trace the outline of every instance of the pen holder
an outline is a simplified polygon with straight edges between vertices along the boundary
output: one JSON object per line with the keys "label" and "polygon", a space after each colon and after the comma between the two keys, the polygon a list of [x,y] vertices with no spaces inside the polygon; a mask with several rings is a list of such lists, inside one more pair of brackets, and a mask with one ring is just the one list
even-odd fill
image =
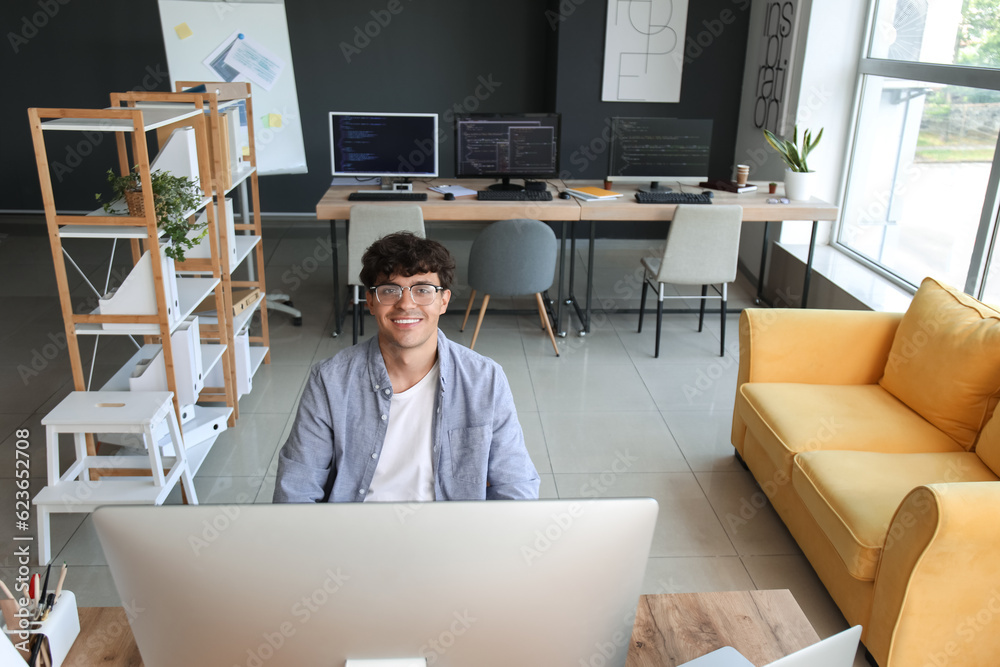
{"label": "pen holder", "polygon": [[[24,646],[28,646],[30,637],[42,634],[44,643],[41,650],[47,653],[48,663],[54,667],[59,667],[63,663],[80,631],[79,616],[75,596],[72,592],[63,590],[58,600],[51,610],[46,620],[37,625],[32,624],[26,633],[20,633],[20,624],[11,622],[12,615],[17,620],[17,609],[13,601],[3,601],[4,616],[7,621],[7,633],[13,628],[14,632],[7,635],[10,640],[9,648],[0,641],[0,664],[22,664],[27,662],[28,654],[16,648],[22,641]],[[8,656],[12,658],[16,657],[19,662],[8,660]],[[41,659],[36,659],[36,665],[43,664]]]}

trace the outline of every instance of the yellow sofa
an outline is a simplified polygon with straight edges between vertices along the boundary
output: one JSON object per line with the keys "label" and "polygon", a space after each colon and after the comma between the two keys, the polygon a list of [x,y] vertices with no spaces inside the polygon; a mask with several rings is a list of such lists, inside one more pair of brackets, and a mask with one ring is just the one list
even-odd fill
{"label": "yellow sofa", "polygon": [[1000,393],[1000,312],[929,278],[921,286],[905,314],[850,311],[748,309],[740,318],[740,360],[732,432],[733,444],[849,622],[864,626],[863,642],[880,667],[909,667],[1000,664],[1000,469],[1000,414],[993,415]]}

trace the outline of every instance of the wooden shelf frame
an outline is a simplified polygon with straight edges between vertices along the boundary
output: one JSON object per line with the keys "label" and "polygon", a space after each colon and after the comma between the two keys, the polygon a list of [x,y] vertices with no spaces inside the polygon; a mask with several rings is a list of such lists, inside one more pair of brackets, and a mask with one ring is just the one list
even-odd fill
{"label": "wooden shelf frame", "polygon": [[[158,341],[162,344],[168,389],[174,393],[174,408],[178,415],[181,411],[177,396],[173,353],[170,337],[172,326],[167,309],[163,262],[159,250],[157,223],[151,183],[150,158],[146,142],[146,133],[160,126],[181,121],[195,131],[200,186],[207,195],[214,191],[213,173],[208,158],[207,134],[203,99],[194,95],[173,97],[173,101],[188,102],[180,108],[142,109],[128,103],[132,93],[111,95],[111,109],[29,108],[28,114],[64,324],[74,386],[77,391],[87,391],[78,337],[79,325],[101,325],[108,323],[158,325],[158,334],[146,336],[146,342]],[[46,131],[98,131],[115,133],[119,162],[119,174],[126,174],[134,164],[138,169],[146,214],[142,216],[87,215],[79,216],[58,214],[44,135]],[[83,229],[82,225],[101,228],[93,237],[130,239],[134,266],[146,249],[150,251],[156,306],[156,315],[102,315],[98,313],[74,313],[60,230],[65,227]],[[226,308],[221,266],[217,266],[208,271],[218,282],[212,290],[218,309]],[[212,255],[218,258],[220,250],[213,207],[207,206],[207,216]],[[235,386],[226,386],[226,403],[231,406],[236,406]],[[229,338],[227,323],[224,319],[219,325],[220,344]],[[90,455],[97,455],[94,434],[87,434],[87,448]],[[231,371],[231,359],[224,356],[222,362],[227,373]],[[202,205],[207,205],[210,199],[204,199]],[[131,142],[124,136],[131,133]]]}

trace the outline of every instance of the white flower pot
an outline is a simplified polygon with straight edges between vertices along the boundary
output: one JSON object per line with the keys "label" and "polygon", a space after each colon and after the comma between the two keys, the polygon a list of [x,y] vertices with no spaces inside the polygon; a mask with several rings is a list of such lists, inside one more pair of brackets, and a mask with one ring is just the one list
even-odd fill
{"label": "white flower pot", "polygon": [[796,172],[786,169],[784,185],[785,195],[788,199],[795,200],[807,200],[811,198],[815,180],[816,172]]}

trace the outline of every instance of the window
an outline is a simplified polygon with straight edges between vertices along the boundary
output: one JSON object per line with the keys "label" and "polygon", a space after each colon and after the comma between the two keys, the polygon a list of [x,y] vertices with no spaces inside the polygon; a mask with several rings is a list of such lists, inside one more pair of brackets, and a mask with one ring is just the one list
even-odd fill
{"label": "window", "polygon": [[986,270],[996,230],[997,144],[1000,132],[1000,13],[994,0],[875,0],[868,53],[860,63],[858,116],[837,243],[895,280],[914,287],[926,276],[933,276],[990,301],[1000,303],[1000,267],[994,272]]}

